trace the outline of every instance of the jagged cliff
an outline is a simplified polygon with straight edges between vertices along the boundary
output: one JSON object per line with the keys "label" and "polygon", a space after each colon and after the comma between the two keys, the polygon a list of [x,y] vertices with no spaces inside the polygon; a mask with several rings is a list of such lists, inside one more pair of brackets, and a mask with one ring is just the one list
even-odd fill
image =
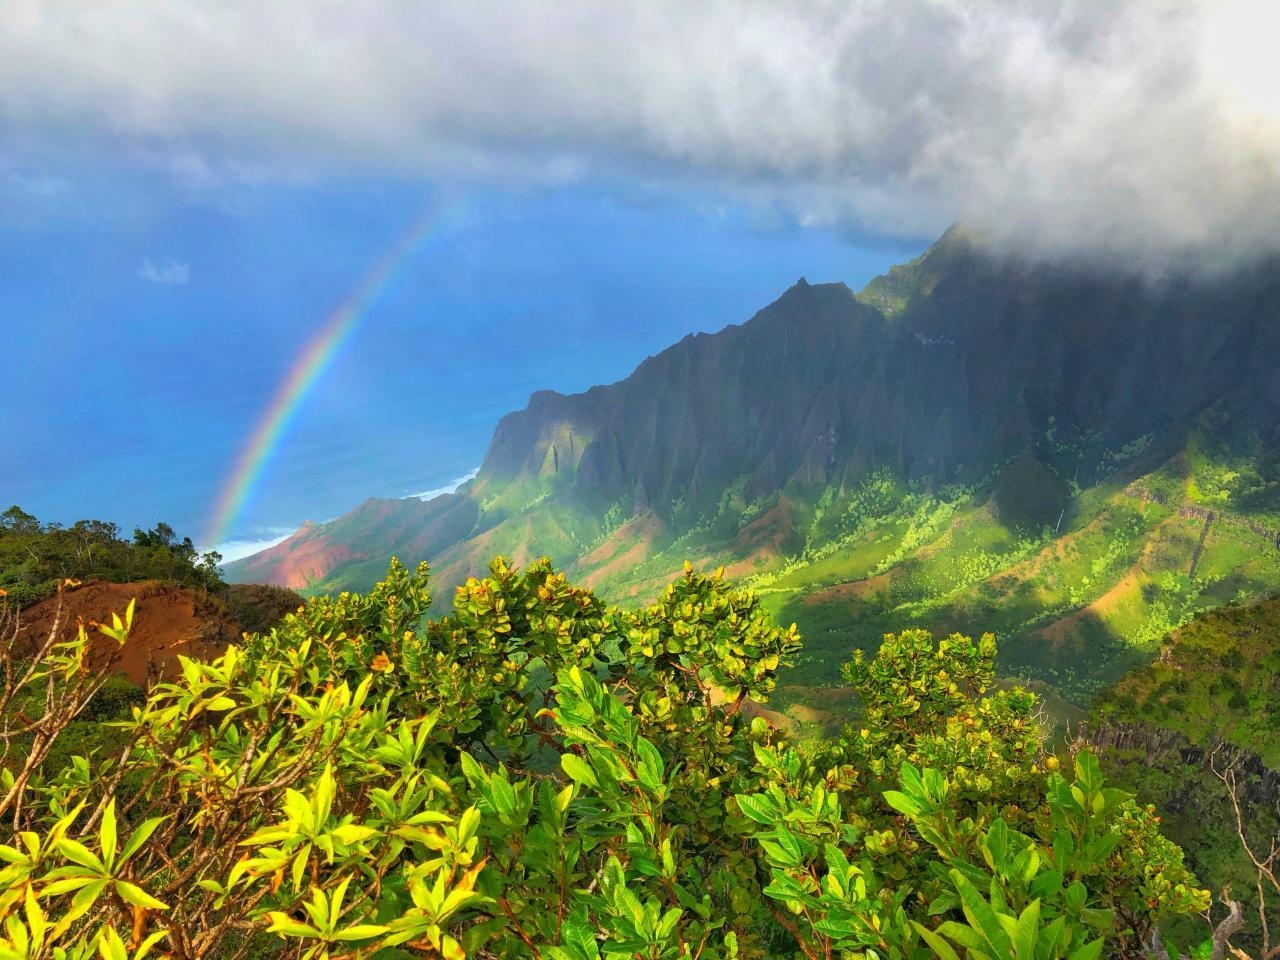
{"label": "jagged cliff", "polygon": [[802,280],[747,323],[712,335],[692,336],[643,364],[625,381],[572,396],[540,391],[524,410],[500,421],[474,491],[479,497],[505,497],[512,485],[539,483],[589,504],[631,498],[637,507],[712,504],[736,477],[751,476],[750,494],[766,494],[795,483],[820,486],[862,476],[869,468],[887,464],[904,475],[970,482],[1007,456],[1032,448],[1051,422],[1063,433],[1099,434],[1092,442],[1120,446],[1136,437],[1173,428],[1227,393],[1249,395],[1250,403],[1280,409],[1280,276],[1263,269],[1217,282],[1153,281],[1121,274],[1102,276],[997,257],[955,230],[895,277],[899,299],[888,299],[881,279],[857,296],[843,284],[811,285]]}

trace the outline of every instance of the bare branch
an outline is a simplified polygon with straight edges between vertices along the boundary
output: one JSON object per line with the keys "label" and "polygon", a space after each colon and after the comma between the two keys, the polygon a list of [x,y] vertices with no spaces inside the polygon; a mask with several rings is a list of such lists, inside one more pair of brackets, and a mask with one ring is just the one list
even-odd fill
{"label": "bare branch", "polygon": [[1241,905],[1238,901],[1232,900],[1227,903],[1229,910],[1228,916],[1215,927],[1212,937],[1213,947],[1213,960],[1224,960],[1230,938],[1243,930],[1245,925]]}

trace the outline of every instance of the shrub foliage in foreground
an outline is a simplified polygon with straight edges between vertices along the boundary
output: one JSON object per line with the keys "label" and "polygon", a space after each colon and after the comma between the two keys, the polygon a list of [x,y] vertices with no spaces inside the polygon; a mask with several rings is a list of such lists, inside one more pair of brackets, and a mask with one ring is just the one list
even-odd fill
{"label": "shrub foliage in foreground", "polygon": [[[158,685],[119,727],[128,746],[47,769],[50,745],[101,683],[84,672],[84,636],[15,666],[4,686],[0,814],[8,839],[0,849],[0,958],[333,956],[612,958],[836,957],[1080,960],[1138,952],[1161,919],[1209,907],[1150,812],[1103,784],[1095,759],[1080,753],[1069,772],[1043,751],[1035,697],[1021,690],[992,692],[994,641],[913,631],[888,637],[874,660],[854,659],[845,672],[864,704],[863,720],[837,741],[798,744],[744,707],[766,700],[799,638],[770,624],[751,594],[688,569],[654,606],[635,612],[612,609],[541,562],[519,572],[496,560],[490,577],[459,587],[452,616],[427,623],[428,574],[396,565],[370,594],[321,598],[212,663],[184,661],[181,678]],[[127,642],[128,618],[102,631]]]}

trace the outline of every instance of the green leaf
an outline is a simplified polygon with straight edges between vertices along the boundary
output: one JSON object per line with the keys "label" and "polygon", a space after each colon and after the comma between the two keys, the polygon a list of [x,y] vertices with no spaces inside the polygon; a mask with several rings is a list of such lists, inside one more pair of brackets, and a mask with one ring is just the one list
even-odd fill
{"label": "green leaf", "polygon": [[327,762],[318,780],[314,786],[314,796],[313,803],[316,816],[316,826],[318,827],[328,820],[336,792],[336,783],[333,775],[331,762]]}
{"label": "green leaf", "polygon": [[473,806],[467,809],[458,820],[457,831],[459,842],[465,844],[474,836],[481,822],[481,815],[478,809]]}
{"label": "green leaf", "polygon": [[800,840],[788,829],[781,827],[774,831],[774,836],[778,843],[785,848],[797,864],[803,862],[804,850]]}
{"label": "green leaf", "polygon": [[1013,944],[1015,955],[1020,960],[1034,960],[1035,950],[1039,932],[1040,914],[1040,902],[1037,898],[1026,907],[1018,918],[1013,935]]}
{"label": "green leaf", "polygon": [[1060,915],[1044,928],[1040,937],[1041,955],[1046,957],[1055,958],[1059,956],[1063,948],[1066,920],[1065,916]]}
{"label": "green leaf", "polygon": [[100,956],[105,960],[128,960],[128,953],[123,941],[113,926],[107,926],[99,933],[97,945]]}
{"label": "green leaf", "polygon": [[670,837],[666,837],[662,841],[660,848],[660,852],[662,867],[661,876],[668,879],[674,878],[676,873],[676,865],[671,843]]}
{"label": "green leaf", "polygon": [[636,742],[636,750],[640,760],[638,771],[638,777],[643,786],[651,791],[655,791],[662,785],[665,772],[664,763],[658,750],[647,739],[641,738]]}
{"label": "green leaf", "polygon": [[659,921],[656,933],[658,937],[663,940],[669,938],[679,920],[683,915],[683,911],[677,907],[672,907],[665,912]]}
{"label": "green leaf", "polygon": [[107,805],[104,811],[101,826],[99,832],[99,839],[104,861],[109,864],[114,862],[117,846],[117,828],[114,797]]}
{"label": "green leaf", "polygon": [[778,821],[778,810],[773,801],[766,795],[759,794],[755,795],[738,794],[735,799],[743,813],[750,818],[760,823],[771,827]]}
{"label": "green leaf", "polygon": [[164,903],[147,893],[141,888],[134,884],[123,880],[116,880],[114,886],[117,893],[127,902],[133,905],[149,909],[160,910],[166,910],[169,908]]}
{"label": "green leaf", "polygon": [[565,922],[562,928],[562,941],[569,950],[574,960],[597,960],[599,953],[595,932],[585,913],[576,911]]}
{"label": "green leaf", "polygon": [[883,795],[892,808],[909,817],[914,817],[919,815],[924,807],[916,800],[901,791],[886,790]]}
{"label": "green leaf", "polygon": [[909,762],[903,762],[899,771],[900,782],[904,789],[917,797],[925,796],[926,792],[919,770]]}
{"label": "green leaf", "polygon": [[282,912],[276,912],[268,913],[271,922],[266,932],[278,933],[284,936],[303,937],[316,937],[320,932],[312,927],[297,921]]}
{"label": "green leaf", "polygon": [[147,819],[131,834],[121,853],[120,862],[127,862],[150,837],[162,822],[168,818],[162,817]]}
{"label": "green leaf", "polygon": [[987,948],[987,944],[980,932],[969,926],[953,921],[945,921],[937,929],[938,933],[944,935],[963,946],[970,952],[982,952]]}
{"label": "green leaf", "polygon": [[949,943],[935,932],[915,921],[911,921],[912,925],[938,957],[942,960],[960,960],[956,952]]}
{"label": "green leaf", "polygon": [[516,796],[513,788],[504,775],[500,773],[493,776],[490,781],[491,795],[491,800],[500,819],[504,824],[514,825],[516,821]]}
{"label": "green leaf", "polygon": [[568,808],[572,800],[574,792],[574,785],[567,785],[560,791],[556,795],[554,799],[554,808],[558,814],[563,814]]}
{"label": "green leaf", "polygon": [[998,957],[1008,956],[1010,951],[1010,941],[993,909],[979,891],[958,869],[952,868],[950,874],[961,899],[962,909],[971,926],[979,931]]}
{"label": "green leaf", "polygon": [[826,936],[836,939],[840,939],[857,935],[862,929],[860,922],[850,919],[824,919],[813,924],[814,930]]}
{"label": "green leaf", "polygon": [[1096,960],[1100,957],[1103,945],[1104,939],[1100,937],[1090,942],[1085,944],[1070,954],[1068,960]]}
{"label": "green leaf", "polygon": [[789,867],[797,867],[802,865],[803,859],[802,847],[796,837],[790,831],[780,828],[767,835],[762,835],[758,838],[762,847],[771,861]]}
{"label": "green leaf", "polygon": [[459,754],[459,761],[464,776],[472,786],[479,784],[487,784],[489,778],[483,767],[468,753],[462,750]]}
{"label": "green leaf", "polygon": [[561,766],[565,773],[573,780],[591,787],[598,788],[599,784],[596,778],[594,771],[590,765],[580,757],[575,754],[564,754],[561,758]]}
{"label": "green leaf", "polygon": [[312,849],[312,845],[308,843],[302,846],[294,856],[291,872],[294,890],[300,890],[304,874]]}
{"label": "green leaf", "polygon": [[107,871],[102,861],[82,844],[69,838],[60,838],[56,844],[57,851],[69,860],[100,875],[105,875]]}
{"label": "green leaf", "polygon": [[104,883],[100,879],[92,875],[80,875],[62,879],[58,879],[41,887],[41,896],[46,898],[59,896],[72,891],[81,889],[92,883]]}
{"label": "green leaf", "polygon": [[343,844],[354,844],[378,835],[379,831],[371,827],[354,824],[346,824],[336,828],[330,833]]}
{"label": "green leaf", "polygon": [[108,884],[105,879],[95,880],[81,888],[72,901],[70,908],[60,921],[60,923],[66,923],[84,914],[96,901]]}
{"label": "green leaf", "polygon": [[159,930],[147,936],[134,952],[132,960],[144,960],[158,943],[169,936],[169,931],[165,930]]}
{"label": "green leaf", "polygon": [[388,932],[388,928],[382,925],[370,924],[358,924],[336,931],[332,936],[334,940],[345,942],[372,938]]}
{"label": "green leaf", "polygon": [[430,810],[422,810],[415,814],[405,822],[414,825],[420,825],[426,823],[451,823],[453,819],[449,815],[440,811]]}

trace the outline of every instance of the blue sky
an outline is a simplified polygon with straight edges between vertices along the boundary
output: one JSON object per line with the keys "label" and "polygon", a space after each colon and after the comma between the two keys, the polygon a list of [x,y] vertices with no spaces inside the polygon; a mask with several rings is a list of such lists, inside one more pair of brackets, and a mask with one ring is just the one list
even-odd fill
{"label": "blue sky", "polygon": [[408,4],[395,0],[59,3],[7,0],[0,7],[0,370],[7,391],[0,409],[0,504],[18,503],[46,520],[112,519],[129,528],[163,519],[199,541],[236,458],[307,340],[423,211],[442,205],[450,215],[394,279],[299,410],[230,535],[251,540],[345,511],[367,495],[396,496],[441,486],[478,464],[495,421],[542,387],[571,391],[624,377],[640,360],[685,335],[743,321],[801,276],[859,285],[961,220],[1022,255],[1119,263],[1151,272],[1215,269],[1280,248],[1280,63],[1272,49],[1280,8],[1270,0],[1007,0],[625,2],[504,0]]}
{"label": "blue sky", "polygon": [[163,172],[101,168],[58,171],[56,191],[28,201],[39,210],[0,238],[0,304],[20,347],[0,358],[0,374],[21,402],[0,408],[0,430],[10,440],[10,468],[0,480],[0,502],[16,502],[45,520],[112,519],[127,527],[163,520],[199,539],[228,473],[297,355],[330,313],[423,210],[444,207],[442,223],[401,267],[303,403],[231,533],[238,540],[260,540],[308,519],[328,519],[370,496],[400,496],[440,487],[479,464],[495,422],[540,388],[574,391],[624,377],[639,361],[693,331],[712,331],[745,320],[800,277],[856,284],[919,250],[920,244],[798,225],[789,217],[724,204],[708,210],[701,196],[649,195],[627,184],[584,181],[518,189],[380,180],[234,186],[192,194]]}

